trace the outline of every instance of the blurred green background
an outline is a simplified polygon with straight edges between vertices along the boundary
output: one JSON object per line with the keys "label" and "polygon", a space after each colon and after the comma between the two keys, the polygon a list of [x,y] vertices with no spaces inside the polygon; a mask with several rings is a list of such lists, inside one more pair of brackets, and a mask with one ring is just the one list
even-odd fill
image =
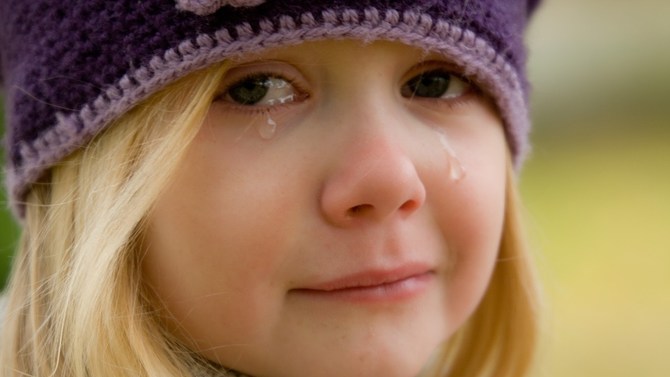
{"label": "blurred green background", "polygon": [[530,29],[530,74],[533,85],[534,151],[521,176],[521,186],[528,213],[530,229],[545,290],[546,306],[545,329],[537,376],[670,377],[670,0],[546,0]]}
{"label": "blurred green background", "polygon": [[[540,377],[594,376],[599,377],[670,377],[670,167],[670,0],[546,0],[531,26],[528,41],[531,50],[529,72],[533,85],[534,150],[522,172],[521,187],[528,213],[528,223],[544,288],[545,308],[543,339],[536,375]],[[11,252],[16,242],[16,227],[7,215],[0,217],[0,280],[4,281]]]}

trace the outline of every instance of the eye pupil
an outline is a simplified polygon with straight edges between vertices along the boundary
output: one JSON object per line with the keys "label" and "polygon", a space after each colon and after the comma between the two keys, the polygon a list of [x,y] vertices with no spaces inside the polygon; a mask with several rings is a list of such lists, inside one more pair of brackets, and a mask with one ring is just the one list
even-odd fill
{"label": "eye pupil", "polygon": [[267,94],[269,90],[268,77],[256,77],[245,80],[235,85],[229,89],[228,94],[232,100],[242,105],[251,105],[259,103]]}
{"label": "eye pupil", "polygon": [[403,97],[419,97],[438,98],[444,95],[449,88],[451,78],[450,74],[439,72],[428,72],[413,78],[406,83],[402,90]]}

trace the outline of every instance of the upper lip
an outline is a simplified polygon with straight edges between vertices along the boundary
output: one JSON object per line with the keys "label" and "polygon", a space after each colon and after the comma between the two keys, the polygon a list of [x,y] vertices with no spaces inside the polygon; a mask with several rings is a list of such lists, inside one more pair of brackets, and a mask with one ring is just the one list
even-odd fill
{"label": "upper lip", "polygon": [[373,287],[397,282],[417,276],[432,272],[431,266],[421,263],[409,263],[397,267],[389,268],[371,268],[359,271],[329,280],[315,283],[299,288],[299,290],[322,291],[333,291],[349,289],[364,288]]}

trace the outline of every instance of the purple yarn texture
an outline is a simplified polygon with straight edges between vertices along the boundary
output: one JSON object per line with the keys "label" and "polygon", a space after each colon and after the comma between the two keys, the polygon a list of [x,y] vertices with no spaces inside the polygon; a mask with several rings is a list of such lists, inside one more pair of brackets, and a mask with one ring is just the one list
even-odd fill
{"label": "purple yarn texture", "polygon": [[199,15],[208,15],[214,13],[220,8],[227,5],[234,7],[250,7],[262,4],[266,0],[177,0],[177,8],[183,10],[190,11]]}
{"label": "purple yarn texture", "polygon": [[67,2],[52,0],[0,0],[0,81],[4,88],[6,118],[7,183],[13,208],[21,215],[21,203],[32,183],[40,179],[53,164],[88,142],[115,119],[169,83],[196,70],[240,54],[313,40],[334,39],[388,40],[401,42],[444,54],[456,63],[494,99],[505,122],[508,141],[517,166],[527,151],[529,126],[527,105],[528,87],[525,70],[526,53],[522,36],[529,17],[539,0],[426,0],[404,1],[378,0],[347,1],[201,0],[72,0]]}

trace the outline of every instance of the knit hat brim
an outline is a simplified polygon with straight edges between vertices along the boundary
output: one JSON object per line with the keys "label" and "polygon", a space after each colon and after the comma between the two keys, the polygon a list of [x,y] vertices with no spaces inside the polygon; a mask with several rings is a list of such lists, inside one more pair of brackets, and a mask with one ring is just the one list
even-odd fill
{"label": "knit hat brim", "polygon": [[402,12],[392,9],[381,10],[370,6],[362,12],[351,9],[329,9],[322,11],[318,18],[307,12],[298,17],[284,16],[261,20],[256,27],[244,21],[233,28],[222,28],[213,33],[204,33],[185,40],[173,47],[153,56],[147,65],[132,69],[75,112],[55,112],[56,123],[33,140],[22,140],[12,148],[18,151],[20,164],[12,164],[7,171],[7,179],[14,209],[21,216],[23,209],[21,203],[32,183],[37,181],[50,166],[80,147],[120,116],[168,84],[194,71],[228,59],[277,47],[327,39],[355,39],[365,41],[383,40],[400,42],[443,55],[462,68],[464,76],[470,78],[493,99],[505,124],[505,131],[514,163],[519,166],[527,153],[529,125],[525,83],[518,71],[505,56],[497,51],[490,43],[473,32],[418,10],[406,10]]}

